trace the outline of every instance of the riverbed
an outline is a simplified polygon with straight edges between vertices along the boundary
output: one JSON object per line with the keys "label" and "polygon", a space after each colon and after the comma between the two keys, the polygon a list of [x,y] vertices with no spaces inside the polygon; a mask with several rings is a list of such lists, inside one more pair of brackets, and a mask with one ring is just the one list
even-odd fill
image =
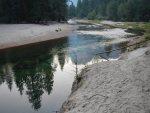
{"label": "riverbed", "polygon": [[[126,47],[127,41],[125,37],[129,34],[122,29],[116,29],[121,31],[123,33],[120,35],[115,37],[113,34],[107,35],[115,31],[109,32],[112,30],[106,30],[104,29],[95,31],[81,29],[83,30],[75,30],[73,33],[66,37],[54,40],[47,41],[41,42],[34,44],[30,44],[22,46],[10,48],[8,49],[4,49],[0,51],[0,101],[0,112],[5,113],[54,113],[60,109],[62,105],[68,97],[70,95],[73,81],[83,68],[96,62],[101,62],[109,60],[117,60],[122,53],[126,51]],[[90,25],[85,25],[90,28]],[[87,31],[90,33],[92,34],[88,34]]]}

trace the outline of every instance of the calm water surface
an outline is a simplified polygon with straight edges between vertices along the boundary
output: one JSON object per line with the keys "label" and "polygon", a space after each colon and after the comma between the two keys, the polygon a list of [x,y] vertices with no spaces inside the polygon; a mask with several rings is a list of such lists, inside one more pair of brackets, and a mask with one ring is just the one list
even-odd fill
{"label": "calm water surface", "polygon": [[[80,71],[85,65],[93,63],[98,61],[104,58],[109,59],[114,59],[118,58],[120,54],[124,50],[110,51],[114,49],[119,49],[123,44],[117,44],[106,46],[103,43],[109,40],[103,37],[99,36],[79,35],[74,32],[68,37],[56,40],[44,42],[32,45],[9,49],[0,51],[0,113],[54,113],[59,110],[62,104],[68,97],[71,91],[72,84],[74,80],[76,74],[80,72]],[[106,52],[102,54],[97,54],[102,52]]]}

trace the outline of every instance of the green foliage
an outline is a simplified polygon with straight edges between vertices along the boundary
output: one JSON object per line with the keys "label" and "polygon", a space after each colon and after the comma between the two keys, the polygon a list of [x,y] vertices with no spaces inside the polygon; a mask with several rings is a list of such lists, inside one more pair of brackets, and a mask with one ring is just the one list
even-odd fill
{"label": "green foliage", "polygon": [[150,34],[149,34],[145,36],[145,38],[148,42],[150,39]]}
{"label": "green foliage", "polygon": [[122,21],[128,20],[127,19],[126,17],[127,13],[127,5],[123,3],[121,3],[118,8],[118,12],[117,10],[118,15],[117,13],[119,19]]}
{"label": "green foliage", "polygon": [[150,40],[150,22],[124,22],[124,24],[122,25],[117,25],[114,27],[119,27],[125,29],[127,29],[127,31],[138,35],[143,35],[141,36],[145,37],[146,40]]}
{"label": "green foliage", "polygon": [[53,20],[58,21],[65,20],[67,15],[67,3],[66,5],[67,0],[0,0],[0,22],[3,23],[11,23],[28,22],[39,23],[40,21],[44,21]]}
{"label": "green foliage", "polygon": [[76,15],[76,8],[73,3],[69,6],[68,13],[68,17],[71,18],[75,17]]}
{"label": "green foliage", "polygon": [[81,0],[78,0],[76,11],[77,11],[77,17],[82,17],[82,4]]}
{"label": "green foliage", "polygon": [[110,2],[108,3],[106,12],[108,19],[118,20],[117,19],[117,2],[115,1]]}
{"label": "green foliage", "polygon": [[[109,19],[117,21],[149,21],[150,19],[150,5],[149,7],[150,1],[148,0],[78,0],[77,9],[77,17],[80,18],[88,18],[93,15],[91,14],[94,12],[96,16],[94,16],[98,19]],[[95,19],[94,17],[93,19]]]}
{"label": "green foliage", "polygon": [[96,13],[94,9],[93,11],[89,13],[87,17],[89,20],[93,20],[96,19]]}
{"label": "green foliage", "polygon": [[144,29],[140,28],[128,28],[126,31],[130,33],[131,33],[139,35],[143,35],[145,31]]}

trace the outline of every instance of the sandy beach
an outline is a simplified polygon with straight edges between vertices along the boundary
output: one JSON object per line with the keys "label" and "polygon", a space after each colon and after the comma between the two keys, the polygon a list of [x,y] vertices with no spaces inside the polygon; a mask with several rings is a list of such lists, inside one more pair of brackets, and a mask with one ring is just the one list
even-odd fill
{"label": "sandy beach", "polygon": [[34,43],[50,40],[59,38],[68,36],[74,29],[75,28],[71,25],[65,24],[58,24],[46,25],[28,24],[0,24],[0,49],[4,49],[19,46]]}

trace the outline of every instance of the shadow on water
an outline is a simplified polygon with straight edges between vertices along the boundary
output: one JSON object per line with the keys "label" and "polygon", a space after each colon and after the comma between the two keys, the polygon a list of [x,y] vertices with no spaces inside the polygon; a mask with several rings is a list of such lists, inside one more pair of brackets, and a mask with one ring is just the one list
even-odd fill
{"label": "shadow on water", "polygon": [[[78,35],[75,33],[70,36],[65,38],[34,44],[29,45],[20,47],[12,48],[0,51],[0,86],[3,85],[7,86],[11,93],[13,82],[17,86],[13,86],[18,89],[18,93],[21,95],[26,95],[29,103],[31,104],[33,109],[37,112],[42,106],[42,95],[47,94],[51,96],[52,91],[54,83],[54,80],[55,74],[60,70],[56,67],[60,66],[60,68],[61,72],[68,71],[72,71],[70,68],[74,66],[76,71],[77,69],[78,71],[77,66],[84,65],[92,61],[97,55],[99,59],[114,59],[118,58],[121,53],[126,51],[126,49],[121,49],[121,47],[126,46],[126,43],[114,44],[106,46],[105,45],[101,45],[102,42],[108,40],[103,37],[99,36],[95,37],[90,36]],[[69,67],[64,69],[65,64]],[[69,58],[72,63],[71,62],[70,64],[68,60]],[[62,104],[65,99],[64,97],[64,99],[61,103],[60,106]],[[57,110],[52,108],[52,112],[53,111]],[[116,51],[112,51],[116,49],[120,49]],[[58,63],[55,60],[57,57]],[[64,95],[69,96],[69,93]],[[5,109],[1,107],[2,106],[0,106],[0,109]],[[58,98],[58,97],[54,99],[55,100],[59,99]],[[66,85],[67,86],[62,86],[62,88],[68,86]],[[1,96],[0,94],[0,98],[4,98]],[[0,102],[0,105],[4,104]],[[58,93],[62,93],[61,91]],[[31,112],[29,111],[27,110],[27,112]],[[71,76],[75,76],[75,73],[74,75]],[[7,90],[6,93],[8,93]],[[23,100],[26,101],[26,99]]]}

